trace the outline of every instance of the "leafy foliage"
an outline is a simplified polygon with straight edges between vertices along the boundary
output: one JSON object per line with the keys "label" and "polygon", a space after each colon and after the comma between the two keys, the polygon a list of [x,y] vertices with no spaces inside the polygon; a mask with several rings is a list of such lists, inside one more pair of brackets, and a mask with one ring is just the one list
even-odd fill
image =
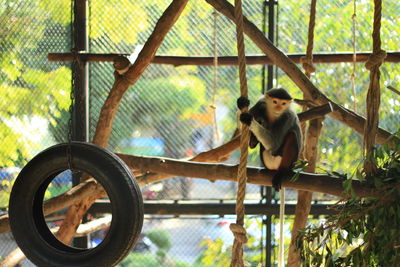
{"label": "leafy foliage", "polygon": [[217,267],[228,266],[231,260],[231,247],[229,250],[222,239],[218,238],[216,240],[212,240],[208,239],[204,240],[200,245],[202,246],[206,246],[206,250],[202,253],[200,261],[205,265],[203,266],[215,266]]}
{"label": "leafy foliage", "polygon": [[[59,110],[66,107],[69,101],[65,94],[70,88],[70,72],[68,68],[58,65],[58,69],[46,66],[46,61],[41,58],[46,56],[50,41],[54,36],[53,30],[57,27],[61,28],[67,26],[70,17],[67,11],[60,15],[60,4],[65,8],[70,6],[70,1],[59,1],[57,5],[45,0],[37,1],[1,1],[0,14],[0,66],[0,89],[1,93],[0,110],[0,144],[2,148],[0,152],[0,167],[20,166],[40,148],[42,141],[32,137],[29,127],[37,118],[46,118],[50,112],[58,116]],[[54,12],[57,8],[59,12]]]}
{"label": "leafy foliage", "polygon": [[[355,195],[348,199],[341,200],[336,207],[338,214],[327,218],[320,226],[308,226],[298,237],[297,246],[300,250],[305,266],[396,266],[400,261],[400,157],[398,150],[394,152],[385,147],[377,150],[375,159],[379,168],[373,177],[364,177],[358,172],[358,178],[363,180],[365,184],[376,190],[378,198],[360,198]],[[346,182],[346,187],[351,190],[351,183]]]}
{"label": "leafy foliage", "polygon": [[167,232],[163,230],[153,230],[147,234],[147,236],[153,243],[157,245],[158,249],[156,253],[158,262],[162,264],[166,263],[167,257],[168,259],[167,254],[172,245],[170,239],[170,238]]}
{"label": "leafy foliage", "polygon": [[0,198],[0,208],[5,210],[8,205],[9,199],[11,193],[11,189],[14,182],[14,180],[11,181],[7,180],[1,180],[0,183],[0,188],[2,192],[1,191]]}
{"label": "leafy foliage", "polygon": [[122,267],[142,267],[144,262],[146,263],[146,266],[151,267],[158,267],[161,265],[160,264],[154,256],[150,253],[143,254],[139,253],[130,253],[124,260],[120,262],[117,266]]}
{"label": "leafy foliage", "polygon": [[149,232],[147,235],[147,237],[161,249],[163,249],[167,251],[171,248],[171,242],[167,232],[166,232],[162,230],[156,230]]}
{"label": "leafy foliage", "polygon": [[191,265],[184,263],[180,261],[172,261],[164,263],[161,266],[160,263],[151,253],[136,253],[134,252],[129,254],[126,258],[117,265],[119,267],[144,267],[142,266],[151,267],[161,267],[159,266],[168,267],[187,267],[191,266]]}

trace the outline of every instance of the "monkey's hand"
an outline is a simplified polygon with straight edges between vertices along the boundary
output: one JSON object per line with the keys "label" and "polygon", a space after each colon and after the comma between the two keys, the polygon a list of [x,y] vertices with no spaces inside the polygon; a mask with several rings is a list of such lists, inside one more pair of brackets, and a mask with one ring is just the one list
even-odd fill
{"label": "monkey's hand", "polygon": [[246,107],[249,107],[250,103],[249,99],[246,97],[242,96],[237,99],[237,106],[239,110],[241,110]]}
{"label": "monkey's hand", "polygon": [[240,121],[245,124],[249,126],[250,126],[253,119],[253,115],[247,112],[243,113],[241,113],[240,116]]}

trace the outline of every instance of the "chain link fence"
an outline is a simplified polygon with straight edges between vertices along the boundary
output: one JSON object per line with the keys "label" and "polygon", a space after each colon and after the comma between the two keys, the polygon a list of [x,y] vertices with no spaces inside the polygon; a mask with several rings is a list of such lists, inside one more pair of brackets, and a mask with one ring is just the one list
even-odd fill
{"label": "chain link fence", "polygon": [[[1,1],[0,10],[1,87],[0,116],[0,178],[1,182],[0,207],[2,214],[7,214],[8,198],[13,180],[26,162],[41,150],[53,144],[67,140],[71,83],[71,64],[47,61],[48,52],[71,52],[71,0],[50,1],[44,0],[26,1]],[[158,156],[180,159],[190,157],[226,142],[231,138],[236,127],[236,98],[240,95],[237,66],[208,66],[151,64],[138,81],[124,96],[114,122],[109,147],[114,151],[137,155]],[[229,264],[229,247],[232,243],[232,235],[228,229],[235,216],[160,216],[146,215],[143,232],[137,247],[120,266],[214,266],[217,262],[224,266]],[[144,45],[158,20],[171,1],[97,1],[89,1],[88,27],[90,52],[131,54],[133,59]],[[213,8],[204,1],[190,1],[182,15],[168,34],[156,55],[213,57],[216,52],[220,56],[236,55],[235,25],[222,15],[215,16]],[[370,51],[372,46],[371,38],[373,10],[371,1],[357,2],[356,35],[353,36],[354,1],[325,1],[318,1],[314,46],[314,53],[352,52],[354,36],[357,51]],[[233,202],[236,195],[236,183],[224,181],[212,182],[198,178],[176,177],[165,181],[141,187],[145,201],[171,203],[209,203],[214,201]],[[316,64],[317,72],[310,77],[314,84],[331,99],[361,114],[365,114],[365,101],[369,78],[368,72],[361,63],[355,66],[355,93],[351,78],[354,68],[352,63]],[[325,121],[319,144],[320,171],[337,171],[352,174],[361,161],[361,136],[328,116]],[[309,6],[309,1],[278,1],[275,11],[275,43],[284,53],[304,53],[306,49]],[[114,81],[112,62],[92,62],[90,66],[90,137],[94,134],[100,110]],[[380,126],[392,132],[397,132],[400,120],[399,96],[385,88],[389,85],[399,89],[399,64],[385,63],[382,67],[382,98]],[[399,31],[400,2],[391,0],[384,2],[382,24],[382,48],[388,51],[398,50],[399,36],[391,33]],[[248,216],[246,220],[254,243],[246,248],[247,260],[254,265],[265,260],[265,230],[262,226],[263,216]],[[247,69],[250,101],[254,104],[262,94],[263,66],[251,65]],[[264,17],[265,1],[243,1],[244,13],[260,30],[268,20]],[[275,70],[274,85],[286,87],[297,98],[302,98],[301,92],[281,70]],[[0,238],[0,258],[8,255],[16,246],[10,233],[1,233]],[[261,198],[261,187],[248,184],[246,198],[248,203],[257,203]],[[50,186],[50,197],[71,186],[69,182],[56,183]],[[260,55],[262,51],[246,37],[246,55]],[[259,166],[258,150],[250,152],[249,165]],[[295,203],[297,192],[287,190],[288,203]],[[332,200],[327,196],[314,193],[314,199],[320,202]],[[234,152],[227,163],[237,163],[239,154]],[[210,105],[216,106],[217,128],[213,123],[213,110]],[[98,232],[91,235],[92,241],[102,234]],[[289,222],[284,231],[290,236]],[[22,265],[30,265],[29,261],[24,261]]]}

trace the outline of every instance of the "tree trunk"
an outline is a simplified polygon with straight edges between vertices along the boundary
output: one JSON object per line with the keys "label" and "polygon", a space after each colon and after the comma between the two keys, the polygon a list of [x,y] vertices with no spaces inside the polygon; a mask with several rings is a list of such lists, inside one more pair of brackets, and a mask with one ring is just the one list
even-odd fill
{"label": "tree trunk", "polygon": [[[312,192],[300,190],[298,192],[298,199],[296,207],[294,223],[293,225],[291,241],[289,249],[288,262],[288,267],[301,267],[301,263],[300,256],[296,250],[296,241],[298,234],[298,230],[305,228],[307,222],[311,207],[312,197]],[[318,138],[321,131],[322,125],[322,119],[310,120],[308,129],[306,133],[305,152],[305,157],[307,160],[309,165],[306,171],[311,173],[315,172],[317,160],[318,152]]]}

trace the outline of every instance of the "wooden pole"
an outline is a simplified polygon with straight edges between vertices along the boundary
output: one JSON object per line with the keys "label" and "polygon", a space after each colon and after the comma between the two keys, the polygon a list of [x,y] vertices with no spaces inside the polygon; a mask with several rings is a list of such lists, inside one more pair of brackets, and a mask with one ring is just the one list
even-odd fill
{"label": "wooden pole", "polygon": [[[168,64],[176,66],[190,65],[207,66],[213,66],[214,58],[212,57],[194,57],[172,56],[162,56],[155,56],[151,62],[153,64]],[[313,54],[313,63],[321,64],[328,63],[334,63],[353,62],[353,54],[349,52],[343,52],[339,53],[319,53]],[[102,54],[98,53],[79,53],[78,55],[82,61],[93,62],[113,62],[117,57],[121,56],[128,57],[129,53],[106,53]],[[246,56],[246,65],[273,65],[273,61],[267,56],[256,55],[258,56]],[[72,53],[48,53],[48,61],[55,61],[68,62],[72,61],[74,57]],[[218,58],[218,66],[229,66],[238,65],[238,60],[236,56],[222,56]],[[400,52],[388,52],[385,62],[394,63],[400,63]],[[371,54],[370,52],[357,52],[356,62],[361,63],[366,62]],[[288,58],[292,60],[294,63],[299,64],[301,58],[306,54],[287,54]]]}
{"label": "wooden pole", "polygon": [[[295,212],[295,216],[291,232],[291,239],[287,262],[287,267],[301,267],[301,258],[299,253],[296,249],[296,240],[300,229],[304,229],[306,226],[311,208],[312,196],[312,192],[300,190],[298,190],[297,203]],[[322,125],[322,119],[316,119],[308,121],[308,129],[305,123],[302,123],[302,131],[305,137],[303,145],[302,158],[308,161],[308,165],[306,169],[307,172],[315,173],[318,153],[318,140]],[[316,21],[316,8],[317,0],[311,0],[310,9],[310,14],[308,30],[308,38],[306,52],[306,56],[301,60],[306,76],[310,79],[312,73],[316,71],[313,58],[314,36],[314,32]],[[303,93],[303,99],[312,101],[306,93]],[[303,106],[304,110],[307,107]]]}
{"label": "wooden pole", "polygon": [[[212,181],[221,180],[237,182],[237,165],[212,163],[203,163],[178,160],[158,157],[150,157],[129,155],[121,153],[117,155],[132,169],[139,169],[145,172],[151,172],[164,173],[170,175],[167,177],[178,176],[193,177],[200,178]],[[343,190],[343,179],[325,174],[317,174],[302,172],[296,181],[290,181],[290,179],[285,179],[281,182],[283,187],[313,192],[318,192],[343,198],[350,196]],[[66,203],[81,201],[91,195],[104,195],[104,189],[98,186],[94,180],[87,180],[78,192],[75,187],[59,196],[58,197],[47,200],[44,206],[44,213],[48,214],[66,207]],[[247,167],[248,183],[267,186],[271,186],[273,176],[276,171],[272,171],[259,167]],[[380,194],[373,190],[369,187],[357,180],[353,180],[352,184],[355,194],[361,197],[374,197],[379,198]],[[0,216],[0,233],[9,232],[8,215]],[[141,178],[137,180],[140,186],[164,180],[167,178],[157,179],[151,179]],[[66,202],[60,202],[60,197]]]}

